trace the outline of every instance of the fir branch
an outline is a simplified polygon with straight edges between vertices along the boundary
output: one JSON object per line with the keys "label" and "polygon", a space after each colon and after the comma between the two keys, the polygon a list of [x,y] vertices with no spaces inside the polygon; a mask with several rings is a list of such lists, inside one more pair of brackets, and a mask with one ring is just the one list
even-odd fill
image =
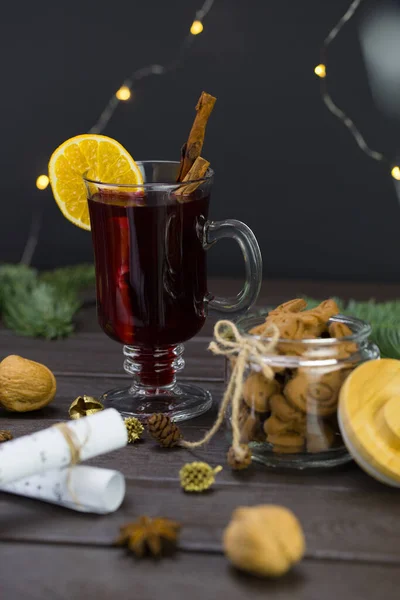
{"label": "fir branch", "polygon": [[37,278],[37,274],[36,270],[28,266],[20,264],[16,265],[12,264],[5,264],[0,266],[0,310],[2,310],[4,300],[11,292],[17,283],[24,285],[29,285],[34,283]]}
{"label": "fir branch", "polygon": [[5,326],[22,335],[50,339],[68,336],[74,329],[73,319],[81,304],[78,298],[78,293],[83,289],[94,285],[94,267],[90,265],[80,265],[58,269],[39,275],[36,270],[25,265],[6,265],[0,266],[0,307],[2,320]]}
{"label": "fir branch", "polygon": [[76,296],[71,292],[66,295],[60,295],[52,285],[42,282],[37,282],[33,285],[29,284],[19,283],[3,298],[2,316],[5,326],[22,335],[34,337],[43,337],[47,339],[52,339],[66,336],[70,334],[74,328],[72,320],[80,305]]}
{"label": "fir branch", "polygon": [[64,267],[42,273],[40,276],[41,281],[49,283],[53,285],[61,292],[72,289],[76,292],[95,286],[95,272],[94,265],[90,264],[82,264],[80,265]]}
{"label": "fir branch", "polygon": [[[363,320],[369,323],[372,329],[370,339],[379,347],[382,358],[393,358],[400,359],[400,301],[377,302],[373,299],[363,302],[351,300],[347,303],[339,299],[335,298],[342,313],[346,315],[355,317]],[[310,298],[306,298],[309,307],[317,305],[320,301]]]}

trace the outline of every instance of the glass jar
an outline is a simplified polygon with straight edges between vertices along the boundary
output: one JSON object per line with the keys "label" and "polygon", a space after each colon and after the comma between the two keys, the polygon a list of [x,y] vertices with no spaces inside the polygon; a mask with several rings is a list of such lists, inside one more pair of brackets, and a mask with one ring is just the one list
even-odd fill
{"label": "glass jar", "polygon": [[[279,339],[274,354],[266,354],[261,360],[274,371],[274,378],[268,381],[262,373],[260,366],[249,358],[243,376],[239,416],[241,443],[250,445],[253,460],[271,467],[278,467],[302,469],[312,467],[327,467],[336,466],[351,460],[340,434],[337,419],[337,408],[340,391],[345,379],[356,366],[366,361],[379,358],[379,348],[369,340],[371,328],[367,323],[358,319],[341,315],[329,319],[329,324],[341,323],[350,328],[352,334],[345,337],[335,337],[298,340]],[[242,317],[236,324],[241,334],[260,340],[260,336],[254,336],[248,332],[265,321],[265,315]],[[226,362],[226,382],[229,381],[236,356],[232,355]]]}

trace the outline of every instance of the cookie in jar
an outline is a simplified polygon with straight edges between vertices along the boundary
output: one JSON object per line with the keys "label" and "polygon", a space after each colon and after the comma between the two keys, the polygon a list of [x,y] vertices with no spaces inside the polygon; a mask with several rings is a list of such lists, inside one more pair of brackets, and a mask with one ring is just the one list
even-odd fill
{"label": "cookie in jar", "polygon": [[[379,357],[379,350],[369,339],[371,328],[366,322],[340,314],[338,306],[333,299],[328,299],[309,309],[304,299],[293,299],[275,308],[263,316],[244,316],[236,323],[241,334],[268,343],[268,330],[273,323],[279,330],[279,338],[273,350],[262,356],[262,362],[270,368],[271,377],[267,379],[264,375],[258,361],[253,361],[249,355],[241,384],[241,398],[239,412],[239,424],[242,442],[249,445],[254,460],[267,466],[303,469],[310,467],[332,467],[351,460],[340,434],[337,417],[339,394],[346,379],[355,367],[362,363]],[[227,361],[226,377],[229,382],[234,356]]]}

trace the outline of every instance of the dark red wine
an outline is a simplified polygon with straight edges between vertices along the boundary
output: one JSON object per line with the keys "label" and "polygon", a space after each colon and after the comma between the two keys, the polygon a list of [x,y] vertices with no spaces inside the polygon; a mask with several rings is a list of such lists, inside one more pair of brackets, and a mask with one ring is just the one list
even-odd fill
{"label": "dark red wine", "polygon": [[200,197],[181,203],[158,192],[150,192],[144,197],[137,194],[117,193],[105,190],[88,199],[96,269],[98,317],[101,327],[111,338],[127,345],[150,348],[171,347],[193,337],[203,326],[205,319],[205,297],[207,293],[206,266],[206,256],[201,241],[202,224],[208,217],[209,197]]}

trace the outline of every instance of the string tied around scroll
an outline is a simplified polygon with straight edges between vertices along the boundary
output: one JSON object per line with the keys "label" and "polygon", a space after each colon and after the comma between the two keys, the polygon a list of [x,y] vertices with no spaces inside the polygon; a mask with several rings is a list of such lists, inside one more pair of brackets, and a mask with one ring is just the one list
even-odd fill
{"label": "string tied around scroll", "polygon": [[69,427],[67,423],[57,423],[55,426],[62,434],[68,446],[70,453],[70,461],[68,466],[67,487],[70,494],[76,504],[80,506],[80,502],[75,493],[72,487],[71,481],[72,473],[71,467],[75,466],[81,462],[81,450],[85,445],[89,435],[88,431],[85,438],[81,443],[76,433]]}

